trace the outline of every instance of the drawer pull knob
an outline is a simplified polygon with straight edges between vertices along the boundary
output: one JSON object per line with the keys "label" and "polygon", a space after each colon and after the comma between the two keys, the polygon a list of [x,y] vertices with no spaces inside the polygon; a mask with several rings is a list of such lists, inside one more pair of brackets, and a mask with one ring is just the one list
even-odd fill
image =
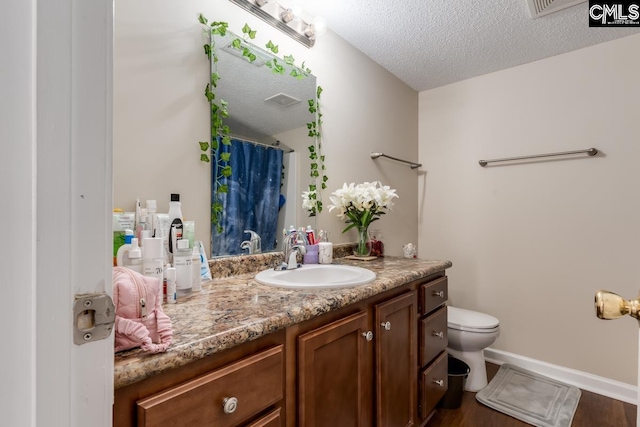
{"label": "drawer pull knob", "polygon": [[444,291],[433,291],[433,296],[436,297],[444,298]]}
{"label": "drawer pull knob", "polygon": [[228,398],[224,398],[222,403],[223,405],[223,409],[225,414],[232,414],[237,408],[238,403],[238,399],[234,397],[226,397]]}
{"label": "drawer pull knob", "polygon": [[433,383],[437,384],[438,386],[443,387],[444,385],[444,381],[442,380],[433,380]]}
{"label": "drawer pull knob", "polygon": [[371,331],[366,331],[368,332],[363,332],[362,335],[367,341],[372,341],[373,339],[373,332]]}
{"label": "drawer pull knob", "polygon": [[435,331],[431,334],[435,337],[439,337],[437,338],[443,339],[444,337],[444,335],[442,331],[440,332],[435,332]]}
{"label": "drawer pull knob", "polygon": [[389,321],[381,323],[381,327],[382,327],[387,331],[389,331],[391,328],[391,323]]}

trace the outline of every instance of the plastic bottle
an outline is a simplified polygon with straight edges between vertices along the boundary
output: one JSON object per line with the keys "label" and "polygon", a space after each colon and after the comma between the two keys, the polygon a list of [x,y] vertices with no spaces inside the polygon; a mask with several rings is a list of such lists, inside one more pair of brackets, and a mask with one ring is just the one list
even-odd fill
{"label": "plastic bottle", "polygon": [[142,274],[142,252],[138,244],[138,239],[134,237],[131,240],[131,246],[127,253],[124,254],[123,259],[123,266]]}
{"label": "plastic bottle", "polygon": [[137,221],[136,232],[136,236],[141,243],[143,238],[143,230],[150,230],[150,225],[148,219],[148,214],[146,208],[140,208],[140,215]]}
{"label": "plastic bottle", "polygon": [[149,230],[151,230],[151,237],[157,237],[155,236],[154,235],[155,229],[155,225],[153,221],[154,215],[157,211],[157,204],[156,200],[146,200],[146,206],[148,218],[149,226]]}
{"label": "plastic bottle", "polygon": [[176,268],[171,267],[169,263],[166,269],[167,298],[167,303],[171,304],[175,304],[177,301],[176,273]]}
{"label": "plastic bottle", "polygon": [[134,238],[134,233],[132,229],[126,229],[124,236],[124,245],[119,247],[116,256],[116,266],[125,267],[124,260],[125,255],[128,259],[128,253],[131,248],[132,239]]}
{"label": "plastic bottle", "polygon": [[149,277],[157,277],[162,285],[163,281],[163,269],[164,265],[163,258],[163,242],[162,238],[148,238],[144,240],[143,263],[142,261],[143,269],[142,274]]}
{"label": "plastic bottle", "polygon": [[192,249],[192,291],[201,291],[201,278],[200,274],[201,268],[201,262],[200,253],[198,248],[194,246]]}
{"label": "plastic bottle", "polygon": [[176,286],[178,295],[184,295],[189,294],[192,290],[193,285],[192,274],[193,270],[192,265],[192,255],[193,251],[189,247],[189,242],[185,239],[181,239],[177,241],[177,247],[174,253],[174,262],[173,264],[176,270]]}
{"label": "plastic bottle", "polygon": [[318,244],[319,248],[319,264],[331,264],[333,261],[333,247],[332,243],[328,241],[328,232],[321,230],[319,234],[320,240]]}
{"label": "plastic bottle", "polygon": [[183,238],[183,224],[182,219],[183,217],[181,209],[180,194],[171,193],[171,201],[169,204],[169,209],[168,213],[170,224],[169,247],[169,252],[173,254],[175,252],[177,241]]}

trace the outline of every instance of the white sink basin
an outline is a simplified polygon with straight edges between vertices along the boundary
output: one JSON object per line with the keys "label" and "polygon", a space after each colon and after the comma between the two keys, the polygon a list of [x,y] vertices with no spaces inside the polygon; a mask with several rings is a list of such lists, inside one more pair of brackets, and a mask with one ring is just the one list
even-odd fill
{"label": "white sink basin", "polygon": [[260,284],[293,289],[344,288],[366,284],[371,282],[376,279],[376,274],[369,270],[362,268],[353,266],[329,264],[322,265],[316,264],[306,264],[297,269],[287,270],[277,270],[271,269],[262,271],[255,276],[255,280]]}

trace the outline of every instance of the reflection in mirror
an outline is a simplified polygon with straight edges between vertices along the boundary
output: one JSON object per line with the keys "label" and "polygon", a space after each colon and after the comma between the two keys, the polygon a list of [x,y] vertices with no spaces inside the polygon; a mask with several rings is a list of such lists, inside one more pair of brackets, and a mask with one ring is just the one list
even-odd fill
{"label": "reflection in mirror", "polygon": [[[265,64],[275,56],[243,40],[242,46],[249,48],[256,58],[252,63],[242,56],[242,50],[232,46],[233,40],[242,39],[227,31],[226,36],[214,35],[213,44],[218,62],[212,61],[212,71],[220,75],[214,97],[228,103],[228,116],[223,123],[229,127],[230,145],[218,143],[212,161],[212,207],[217,194],[223,210],[219,227],[212,223],[212,256],[234,255],[279,250],[283,227],[308,225],[296,223],[300,202],[301,189],[305,186],[296,175],[297,163],[302,161],[307,148],[314,141],[308,137],[307,123],[315,120],[315,115],[310,114],[308,101],[316,99],[316,78],[312,75],[299,78],[290,75],[291,68],[278,58],[277,63],[285,68],[282,74],[276,73]],[[221,179],[215,179],[221,176],[219,160],[229,157],[230,175]],[[226,186],[227,193],[218,192],[220,186]]]}

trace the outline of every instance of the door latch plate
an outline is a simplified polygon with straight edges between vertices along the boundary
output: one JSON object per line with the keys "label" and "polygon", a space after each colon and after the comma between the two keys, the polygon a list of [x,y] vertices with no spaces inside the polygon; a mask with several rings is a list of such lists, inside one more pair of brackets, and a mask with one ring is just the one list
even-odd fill
{"label": "door latch plate", "polygon": [[113,328],[115,320],[115,307],[110,296],[104,293],[94,293],[90,294],[81,294],[75,295],[74,305],[73,326],[74,344],[80,345],[99,340],[109,337]]}

